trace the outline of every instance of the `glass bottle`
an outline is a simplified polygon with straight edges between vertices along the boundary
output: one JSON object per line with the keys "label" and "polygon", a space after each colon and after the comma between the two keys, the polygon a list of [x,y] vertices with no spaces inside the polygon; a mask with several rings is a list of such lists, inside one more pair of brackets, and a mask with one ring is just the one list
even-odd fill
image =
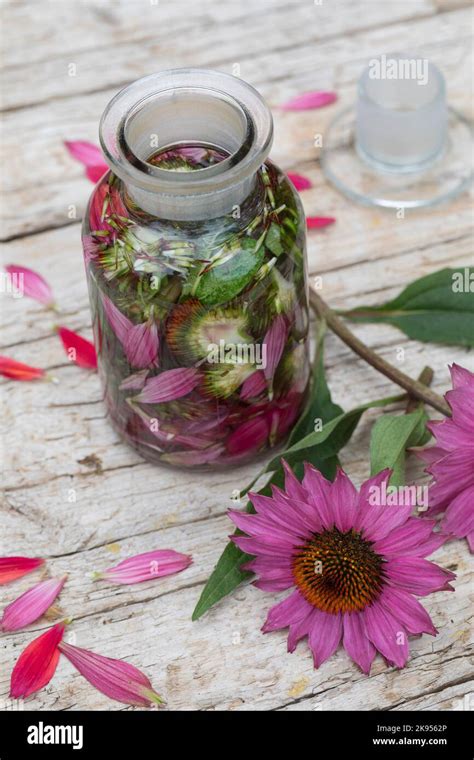
{"label": "glass bottle", "polygon": [[213,468],[243,463],[284,442],[305,404],[309,381],[308,314],[304,215],[298,195],[289,180],[268,158],[273,130],[271,113],[258,92],[242,80],[220,72],[192,69],[160,72],[136,81],[118,93],[107,106],[100,124],[101,145],[110,168],[93,190],[83,225],[83,243],[96,348],[106,404],[112,422],[121,435],[148,460],[181,466]]}

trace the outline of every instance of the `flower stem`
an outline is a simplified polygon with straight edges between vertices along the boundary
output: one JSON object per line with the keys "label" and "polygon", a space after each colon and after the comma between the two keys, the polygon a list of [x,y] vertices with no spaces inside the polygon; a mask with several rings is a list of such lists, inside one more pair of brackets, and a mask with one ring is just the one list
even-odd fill
{"label": "flower stem", "polygon": [[451,411],[444,399],[433,391],[422,382],[415,380],[402,372],[384,359],[358,339],[346,325],[314,290],[310,288],[310,305],[319,317],[325,320],[328,326],[340,339],[369,364],[404,389],[412,396],[423,401],[447,416],[451,416]]}

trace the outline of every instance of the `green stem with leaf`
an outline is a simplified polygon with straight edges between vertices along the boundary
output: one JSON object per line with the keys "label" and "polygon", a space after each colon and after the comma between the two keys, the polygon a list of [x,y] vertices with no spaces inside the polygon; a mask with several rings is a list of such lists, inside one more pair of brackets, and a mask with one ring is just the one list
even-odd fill
{"label": "green stem with leaf", "polygon": [[388,362],[371,349],[359,339],[355,335],[317,293],[311,288],[310,293],[310,304],[318,316],[323,319],[332,331],[357,354],[372,366],[408,392],[411,396],[423,401],[447,416],[451,415],[450,408],[443,398],[430,389],[426,384],[410,377]]}

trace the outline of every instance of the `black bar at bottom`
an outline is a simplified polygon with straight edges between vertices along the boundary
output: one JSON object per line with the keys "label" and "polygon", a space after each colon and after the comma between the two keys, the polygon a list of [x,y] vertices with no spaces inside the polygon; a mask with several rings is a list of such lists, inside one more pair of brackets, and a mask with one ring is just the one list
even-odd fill
{"label": "black bar at bottom", "polygon": [[260,751],[265,760],[274,747],[281,755],[288,751],[293,759],[356,752],[363,757],[448,758],[472,758],[471,722],[469,712],[355,712],[287,711],[265,712],[251,711],[227,712],[209,711],[195,712],[160,710],[144,711],[124,710],[105,712],[43,712],[18,710],[0,712],[0,760],[16,760],[21,757],[92,757],[104,749],[107,757],[139,759],[168,754],[176,750],[182,755],[185,751],[217,754],[222,757],[238,754],[255,758]]}

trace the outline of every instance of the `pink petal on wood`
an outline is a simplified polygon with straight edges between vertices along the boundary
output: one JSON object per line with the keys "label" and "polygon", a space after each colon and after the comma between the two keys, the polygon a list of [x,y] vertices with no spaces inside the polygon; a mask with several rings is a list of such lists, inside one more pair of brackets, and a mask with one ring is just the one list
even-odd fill
{"label": "pink petal on wood", "polygon": [[15,287],[26,296],[38,301],[43,304],[50,307],[54,305],[54,297],[50,286],[40,274],[31,269],[17,265],[12,264],[5,267],[6,272],[10,274],[14,279]]}
{"label": "pink petal on wood", "polygon": [[97,369],[97,358],[94,345],[89,341],[83,338],[76,333],[64,327],[58,327],[57,331],[65,349],[69,359],[81,367],[89,369]]}
{"label": "pink petal on wood", "polygon": [[335,223],[336,219],[333,217],[310,217],[306,217],[307,229],[318,229],[323,228]]}
{"label": "pink petal on wood", "polygon": [[38,583],[8,605],[4,610],[2,618],[0,622],[0,627],[5,631],[17,630],[26,626],[33,622],[43,615],[49,608],[59,594],[65,582],[66,577],[59,579],[49,579]]}
{"label": "pink petal on wood", "polygon": [[8,378],[22,381],[26,381],[44,378],[46,374],[44,369],[33,367],[17,361],[5,356],[0,356],[0,374]]}
{"label": "pink petal on wood", "polygon": [[146,383],[142,391],[135,399],[135,401],[151,404],[165,402],[177,399],[187,395],[197,386],[200,381],[200,374],[198,370],[194,368],[178,368],[165,371],[160,374],[149,379]]}
{"label": "pink petal on wood", "polygon": [[16,699],[25,698],[41,689],[49,683],[55,672],[60,654],[58,646],[63,637],[65,629],[65,623],[59,623],[35,639],[23,650],[14,666],[11,676],[10,697]]}
{"label": "pink petal on wood", "polygon": [[86,175],[93,183],[97,182],[109,168],[105,161],[101,150],[95,145],[87,141],[82,141],[65,141],[65,145],[72,156],[86,167]]}
{"label": "pink petal on wood", "polygon": [[127,558],[115,566],[97,574],[96,577],[104,578],[114,583],[121,584],[134,584],[177,573],[187,568],[192,562],[192,557],[172,550],[155,550]]}
{"label": "pink petal on wood", "polygon": [[298,173],[287,172],[288,177],[294,186],[298,191],[301,191],[312,188],[312,184],[311,180],[303,175],[297,174]]}
{"label": "pink petal on wood", "polygon": [[6,584],[24,575],[29,573],[44,564],[44,560],[39,558],[31,558],[20,556],[12,556],[8,557],[0,557],[0,585]]}
{"label": "pink petal on wood", "polygon": [[153,704],[162,704],[163,700],[154,690],[150,681],[142,672],[135,667],[123,661],[103,656],[88,650],[84,649],[63,642],[59,644],[60,651],[66,656],[77,670],[98,690],[110,698],[122,703],[139,706],[148,707]]}
{"label": "pink petal on wood", "polygon": [[291,99],[280,106],[281,110],[291,111],[295,111],[313,109],[319,108],[331,104],[337,100],[337,96],[336,93],[328,91],[314,91],[304,93]]}

